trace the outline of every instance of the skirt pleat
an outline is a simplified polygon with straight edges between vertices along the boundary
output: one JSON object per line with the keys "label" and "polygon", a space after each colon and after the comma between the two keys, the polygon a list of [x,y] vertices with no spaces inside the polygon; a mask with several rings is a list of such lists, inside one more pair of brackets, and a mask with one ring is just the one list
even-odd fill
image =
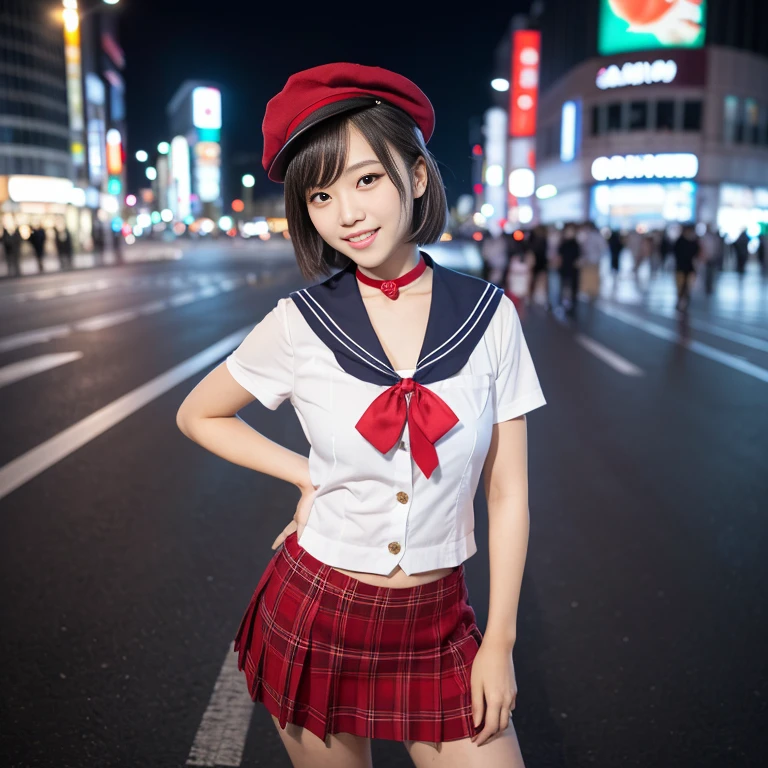
{"label": "skirt pleat", "polygon": [[468,596],[462,564],[442,579],[415,587],[399,588],[374,587],[344,574],[317,560],[300,546],[293,532],[275,553],[262,576],[241,621],[234,644],[239,670],[244,670],[251,699],[262,702],[284,729],[289,722],[301,726],[325,741],[329,734],[344,732],[370,738],[440,742],[466,738],[480,732],[482,725],[475,729],[471,713],[471,667],[482,640]]}

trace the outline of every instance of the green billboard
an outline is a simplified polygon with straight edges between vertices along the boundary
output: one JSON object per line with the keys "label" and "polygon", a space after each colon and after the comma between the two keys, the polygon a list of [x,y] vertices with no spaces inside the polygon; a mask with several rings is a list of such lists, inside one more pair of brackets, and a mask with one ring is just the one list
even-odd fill
{"label": "green billboard", "polygon": [[706,29],[706,10],[707,0],[599,0],[600,6],[598,49],[601,56],[639,50],[662,48],[698,48],[704,45]]}

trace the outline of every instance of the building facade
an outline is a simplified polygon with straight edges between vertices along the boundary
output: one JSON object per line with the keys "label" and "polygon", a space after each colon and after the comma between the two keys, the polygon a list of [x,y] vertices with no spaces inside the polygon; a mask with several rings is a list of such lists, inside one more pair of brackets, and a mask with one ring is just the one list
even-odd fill
{"label": "building facade", "polygon": [[630,0],[589,0],[578,4],[555,0],[537,4],[540,13],[530,21],[541,30],[542,54],[536,150],[536,186],[548,190],[546,198],[537,201],[538,217],[544,224],[593,219],[598,225],[625,229],[662,227],[671,222],[698,221],[713,225],[732,239],[746,229],[756,234],[768,224],[768,36],[760,33],[768,20],[768,6],[758,0],[659,0],[657,12],[653,3]]}

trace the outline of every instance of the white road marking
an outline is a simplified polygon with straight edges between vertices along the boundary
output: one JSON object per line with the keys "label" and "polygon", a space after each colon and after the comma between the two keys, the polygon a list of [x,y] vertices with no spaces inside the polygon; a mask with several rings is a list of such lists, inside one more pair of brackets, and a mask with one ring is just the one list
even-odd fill
{"label": "white road marking", "polygon": [[78,351],[73,352],[45,354],[6,365],[0,368],[0,388],[36,374],[68,363],[83,357],[83,353]]}
{"label": "white road marking", "polygon": [[154,301],[123,310],[97,315],[71,323],[14,334],[0,339],[0,352],[6,351],[45,342],[68,335],[73,332],[93,332],[135,319],[139,316],[152,314],[166,309],[170,306],[176,307],[213,297],[223,292],[231,291],[247,283],[258,282],[245,278],[225,279],[217,286],[207,285],[196,291],[186,291],[171,297],[167,300]]}
{"label": "white road marking", "polygon": [[41,329],[19,333],[0,339],[0,352],[3,352],[30,345],[40,343],[44,343],[56,338],[60,338],[68,335],[72,332],[70,326],[66,325],[60,325]]}
{"label": "white road marking", "polygon": [[640,368],[629,361],[603,345],[581,334],[575,334],[576,341],[597,357],[620,373],[629,376],[641,376],[645,374]]}
{"label": "white road marking", "polygon": [[[703,331],[711,334],[763,352],[768,352],[768,340],[760,338],[743,333],[720,327],[712,323],[695,319],[690,319],[686,322],[691,328]],[[677,319],[676,313],[656,311],[652,313],[670,319]]]}
{"label": "white road marking", "polygon": [[599,303],[598,308],[606,314],[658,338],[676,343],[701,356],[722,364],[751,376],[763,382],[768,383],[768,371],[740,357],[722,351],[698,341],[681,338],[677,332],[624,311]]}
{"label": "white road marking", "polygon": [[185,765],[211,767],[218,766],[239,767],[242,762],[244,749],[254,707],[248,692],[243,673],[237,668],[237,655],[231,646],[228,652],[197,732]]}
{"label": "white road marking", "polygon": [[252,329],[253,325],[249,324],[171,369],[107,405],[0,468],[0,499],[55,464],[174,387],[225,357],[239,344]]}

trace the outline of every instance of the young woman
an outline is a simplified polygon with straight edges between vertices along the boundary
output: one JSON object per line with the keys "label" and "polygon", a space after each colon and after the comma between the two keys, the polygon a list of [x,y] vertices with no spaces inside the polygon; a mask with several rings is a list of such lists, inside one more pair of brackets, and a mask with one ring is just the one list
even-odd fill
{"label": "young woman", "polygon": [[[277,550],[259,581],[233,643],[253,700],[265,703],[294,766],[365,768],[371,765],[371,738],[402,740],[416,766],[524,766],[511,718],[517,691],[512,657],[518,602],[528,539],[526,412],[545,403],[514,306],[497,285],[440,266],[417,246],[438,241],[445,225],[447,204],[437,165],[425,146],[434,126],[433,106],[410,80],[381,68],[332,63],[297,73],[268,104],[264,121],[264,166],[272,180],[285,182],[286,210],[299,267],[307,279],[338,272],[279,301],[226,360],[197,385],[179,409],[177,420],[184,434],[223,458],[296,484],[302,493],[293,518],[272,545]],[[473,498],[482,472],[490,517],[491,588],[488,626],[482,636],[468,600],[463,561],[475,553]],[[255,398],[272,410],[289,397],[311,446],[308,459],[259,435],[235,415]]]}

